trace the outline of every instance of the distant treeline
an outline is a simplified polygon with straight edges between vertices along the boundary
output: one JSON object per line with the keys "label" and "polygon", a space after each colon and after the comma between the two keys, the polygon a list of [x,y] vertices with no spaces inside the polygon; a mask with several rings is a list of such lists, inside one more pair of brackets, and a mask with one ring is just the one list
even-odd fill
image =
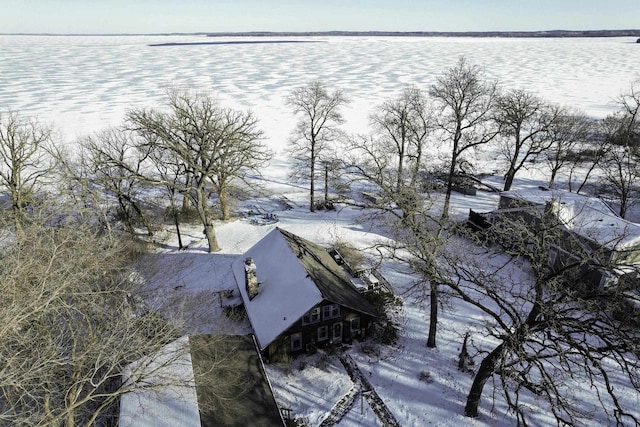
{"label": "distant treeline", "polygon": [[253,32],[227,32],[205,33],[209,37],[219,37],[240,36],[245,37],[249,36],[253,37],[272,36],[282,37],[303,36],[383,36],[416,37],[504,37],[523,38],[527,37],[548,38],[575,37],[615,37],[640,36],[640,29],[632,29],[630,30],[582,30],[578,31],[566,30],[540,31],[502,31],[480,32],[438,32],[424,31],[406,32],[384,31],[331,31],[309,32],[269,32],[265,31]]}
{"label": "distant treeline", "polygon": [[409,37],[480,37],[545,38],[580,37],[640,37],[640,29],[631,29],[627,30],[582,30],[522,31],[461,32],[414,31],[410,32],[390,31],[326,31],[304,32],[273,32],[265,31],[243,32],[204,32],[182,33],[63,33],[0,33],[0,35],[32,35],[55,36],[183,36],[232,37],[284,37],[335,36],[386,36]]}

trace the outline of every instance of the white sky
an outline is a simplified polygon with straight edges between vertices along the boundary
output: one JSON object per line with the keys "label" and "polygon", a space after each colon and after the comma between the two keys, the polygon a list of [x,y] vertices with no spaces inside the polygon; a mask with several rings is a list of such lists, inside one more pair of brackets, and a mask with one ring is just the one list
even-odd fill
{"label": "white sky", "polygon": [[478,31],[541,30],[567,29],[572,30],[631,29],[640,27],[640,1],[635,0],[430,0],[9,0],[0,0],[0,33],[141,33],[251,31],[327,31],[331,30],[434,31]]}

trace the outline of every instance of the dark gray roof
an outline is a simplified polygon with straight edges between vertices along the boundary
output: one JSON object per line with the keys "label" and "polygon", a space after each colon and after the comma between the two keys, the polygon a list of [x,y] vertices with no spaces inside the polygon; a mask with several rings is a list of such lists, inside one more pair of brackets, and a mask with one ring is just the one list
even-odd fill
{"label": "dark gray roof", "polygon": [[264,371],[261,359],[253,336],[213,335],[190,335],[189,340],[199,409],[202,426],[283,426],[283,420]]}
{"label": "dark gray roof", "polygon": [[323,247],[282,229],[277,228],[312,280],[320,291],[325,300],[332,302],[371,316],[379,317],[379,313],[360,292],[356,289],[343,269],[336,262],[333,258]]}

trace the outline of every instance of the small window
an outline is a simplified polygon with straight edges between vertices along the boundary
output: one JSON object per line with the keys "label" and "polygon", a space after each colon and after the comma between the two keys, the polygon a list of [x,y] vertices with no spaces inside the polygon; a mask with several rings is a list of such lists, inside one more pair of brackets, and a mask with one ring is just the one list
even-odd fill
{"label": "small window", "polygon": [[318,328],[318,341],[323,341],[328,339],[328,327],[326,326],[322,326]]}
{"label": "small window", "polygon": [[350,321],[350,332],[359,332],[360,328],[360,320],[358,316]]}
{"label": "small window", "polygon": [[302,323],[305,324],[309,324],[319,322],[321,318],[321,310],[318,306],[308,312],[303,316]]}
{"label": "small window", "polygon": [[291,335],[291,350],[294,351],[301,350],[302,348],[302,333],[295,333]]}
{"label": "small window", "polygon": [[330,304],[323,307],[323,319],[330,319],[335,318],[340,316],[340,306],[337,304]]}

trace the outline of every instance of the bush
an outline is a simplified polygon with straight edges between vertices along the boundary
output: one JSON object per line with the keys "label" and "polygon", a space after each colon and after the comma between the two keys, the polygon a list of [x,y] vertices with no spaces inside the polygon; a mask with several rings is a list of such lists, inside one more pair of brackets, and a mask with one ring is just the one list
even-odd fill
{"label": "bush", "polygon": [[421,371],[418,375],[418,379],[423,382],[430,384],[434,382],[434,380],[433,376],[430,371]]}
{"label": "bush", "polygon": [[380,290],[377,290],[366,294],[366,297],[381,315],[381,319],[373,325],[372,329],[373,331],[372,335],[376,341],[382,344],[389,345],[393,345],[397,343],[399,336],[399,327],[390,319],[388,312],[388,307],[399,307],[403,305],[402,300],[394,294],[392,293]]}

